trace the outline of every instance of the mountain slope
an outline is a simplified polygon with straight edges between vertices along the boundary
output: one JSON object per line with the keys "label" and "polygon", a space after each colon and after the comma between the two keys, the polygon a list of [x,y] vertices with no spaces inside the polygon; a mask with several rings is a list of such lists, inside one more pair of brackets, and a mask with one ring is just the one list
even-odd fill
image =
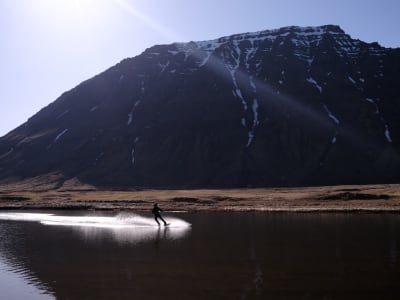
{"label": "mountain slope", "polygon": [[252,33],[240,34],[209,41],[154,46],[136,57],[127,59],[64,94],[16,129],[0,139],[0,179],[12,178],[21,179],[59,171],[66,178],[76,177],[85,182],[101,186],[122,187],[211,187],[297,185],[396,182],[400,180],[400,158],[399,154],[400,126],[400,49],[385,49],[376,43],[367,43],[353,39],[338,26],[329,25],[318,27],[289,27]]}

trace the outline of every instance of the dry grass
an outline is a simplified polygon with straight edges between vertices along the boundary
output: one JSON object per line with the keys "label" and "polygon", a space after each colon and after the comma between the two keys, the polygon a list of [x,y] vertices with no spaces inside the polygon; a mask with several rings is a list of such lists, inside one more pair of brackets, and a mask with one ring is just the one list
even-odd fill
{"label": "dry grass", "polygon": [[107,209],[128,210],[147,210],[151,208],[154,202],[158,202],[163,209],[171,211],[285,211],[307,212],[320,211],[329,212],[354,211],[377,212],[400,212],[400,185],[391,185],[387,184],[377,185],[332,186],[320,187],[290,188],[236,189],[216,190],[150,190],[128,191],[108,191],[98,190],[91,186],[83,185],[73,180],[60,185],[56,185],[52,183],[31,185],[27,182],[0,185],[0,209]]}

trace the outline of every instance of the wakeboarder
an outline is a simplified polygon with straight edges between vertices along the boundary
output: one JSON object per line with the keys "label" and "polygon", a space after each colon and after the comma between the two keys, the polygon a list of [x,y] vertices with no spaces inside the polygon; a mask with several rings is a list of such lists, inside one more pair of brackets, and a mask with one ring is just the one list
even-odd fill
{"label": "wakeboarder", "polygon": [[160,213],[162,211],[164,211],[160,208],[159,208],[157,203],[155,203],[153,208],[152,211],[153,214],[156,222],[159,226],[160,224],[158,220],[159,219],[161,219],[163,222],[165,226],[169,225],[162,217]]}

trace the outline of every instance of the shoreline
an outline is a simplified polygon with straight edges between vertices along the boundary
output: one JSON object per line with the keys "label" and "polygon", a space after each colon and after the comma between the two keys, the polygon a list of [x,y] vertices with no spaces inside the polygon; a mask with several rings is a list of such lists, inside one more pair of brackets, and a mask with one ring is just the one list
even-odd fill
{"label": "shoreline", "polygon": [[[254,213],[277,214],[285,214],[289,213],[304,214],[400,214],[400,210],[396,209],[366,209],[362,208],[342,209],[316,209],[304,207],[299,209],[261,209],[253,208],[238,210],[240,209],[224,209],[190,210],[172,211],[164,210],[164,214],[189,213]],[[32,207],[16,207],[11,206],[9,207],[0,207],[0,212],[14,212],[49,211],[58,212],[67,211],[110,212],[127,212],[148,213],[150,210],[122,208],[91,208],[75,206],[77,207],[42,207],[38,206]]]}
{"label": "shoreline", "polygon": [[40,191],[29,190],[21,191],[0,185],[0,210],[100,210],[148,211],[156,201],[165,211],[208,212],[256,212],[279,213],[291,212],[304,213],[400,213],[400,184],[379,184],[377,185],[357,185],[287,188],[226,189],[170,190],[145,190],[117,191],[80,188]]}

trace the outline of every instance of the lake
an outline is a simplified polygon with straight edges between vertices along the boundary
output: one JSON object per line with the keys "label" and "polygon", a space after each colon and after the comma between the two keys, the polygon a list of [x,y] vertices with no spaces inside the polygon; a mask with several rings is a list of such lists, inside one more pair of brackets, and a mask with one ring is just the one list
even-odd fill
{"label": "lake", "polygon": [[149,213],[66,211],[49,212],[45,211],[0,211],[0,299],[222,299],[400,299],[400,215],[392,214],[280,213],[165,213],[164,217],[172,224],[168,227],[157,226]]}

